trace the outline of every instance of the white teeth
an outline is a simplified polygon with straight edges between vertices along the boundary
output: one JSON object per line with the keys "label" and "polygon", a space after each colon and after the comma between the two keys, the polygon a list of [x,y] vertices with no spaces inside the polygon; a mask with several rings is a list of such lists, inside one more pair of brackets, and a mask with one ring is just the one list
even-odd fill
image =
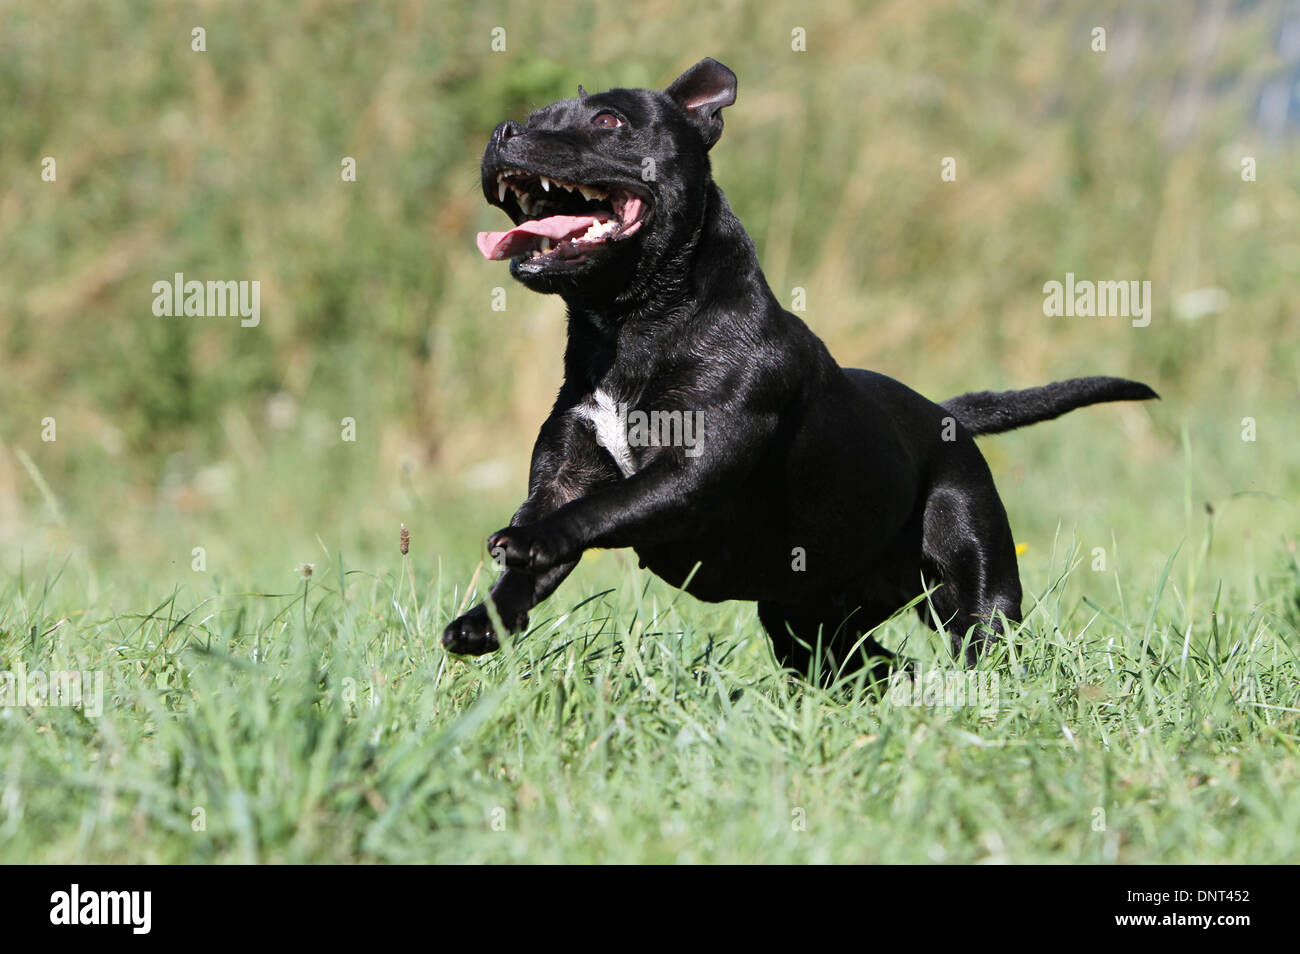
{"label": "white teeth", "polygon": [[[503,203],[509,189],[513,190],[521,210],[526,214],[531,214],[536,205],[530,193],[511,180],[518,178],[528,178],[535,174],[516,168],[510,168],[499,171],[496,176],[498,201]],[[543,192],[550,193],[553,186],[571,192],[578,192],[587,201],[602,201],[609,198],[609,194],[601,189],[569,183],[546,176],[536,174]]]}
{"label": "white teeth", "polygon": [[551,240],[548,238],[543,238],[541,244],[541,249],[543,253],[549,252],[552,246]]}
{"label": "white teeth", "polygon": [[617,229],[618,225],[616,220],[611,219],[600,222],[593,223],[584,234],[581,238],[582,241],[592,241],[600,239]]}

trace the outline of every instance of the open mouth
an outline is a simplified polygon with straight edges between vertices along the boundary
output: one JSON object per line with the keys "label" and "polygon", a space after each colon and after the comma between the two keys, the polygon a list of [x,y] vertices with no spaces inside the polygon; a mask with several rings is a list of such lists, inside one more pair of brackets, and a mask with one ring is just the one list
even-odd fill
{"label": "open mouth", "polygon": [[495,176],[496,202],[517,224],[505,232],[478,232],[477,243],[482,255],[492,260],[520,257],[531,263],[556,261],[577,262],[597,248],[630,237],[642,227],[648,208],[645,199],[624,187],[576,184],[516,168],[499,170]]}

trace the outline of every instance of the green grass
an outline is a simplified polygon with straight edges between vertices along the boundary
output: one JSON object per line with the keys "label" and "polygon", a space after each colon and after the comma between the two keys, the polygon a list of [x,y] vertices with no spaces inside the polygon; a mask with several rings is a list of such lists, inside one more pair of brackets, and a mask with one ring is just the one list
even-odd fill
{"label": "green grass", "polygon": [[[337,558],[282,594],[179,591],[139,612],[124,612],[110,595],[74,610],[73,581],[53,568],[10,583],[3,597],[1,652],[9,668],[101,670],[107,682],[103,715],[91,719],[75,709],[0,709],[0,860],[60,862],[788,861],[793,862],[1283,862],[1300,853],[1300,757],[1299,567],[1292,556],[1272,582],[1279,596],[1255,605],[1214,592],[1189,595],[1175,581],[1186,552],[1152,581],[1122,583],[1125,573],[1095,573],[1071,551],[1026,563],[1033,586],[1026,623],[978,669],[998,686],[997,707],[910,706],[892,689],[881,698],[853,678],[825,690],[794,681],[778,670],[750,605],[700,605],[614,558],[601,558],[536,614],[532,634],[497,655],[470,661],[446,656],[436,643],[441,627],[465,601],[461,582],[399,557],[382,573],[353,570]],[[887,623],[883,638],[928,669],[952,667],[939,639],[909,614]]]}
{"label": "green grass", "polygon": [[[1268,0],[1219,15],[1193,4],[931,2],[746,0],[709,10],[668,0],[640,9],[635,32],[620,4],[234,3],[197,6],[26,0],[0,5],[0,233],[0,672],[90,669],[104,674],[104,713],[0,706],[0,861],[790,860],[1264,861],[1296,858],[1300,624],[1297,280],[1300,152],[1252,122],[1261,86],[1288,73],[1275,37],[1286,4]],[[636,570],[624,555],[593,555],[533,618],[537,630],[509,651],[473,662],[446,658],[437,635],[466,599],[485,534],[504,525],[523,493],[530,445],[557,389],[564,334],[561,302],[527,294],[474,250],[473,233],[502,224],[477,194],[477,160],[493,126],[577,89],[664,84],[704,54],[735,68],[741,87],[712,160],[716,177],[752,236],[778,300],[807,290],[806,320],[843,364],[885,371],[933,398],[1103,372],[1146,380],[1164,400],[1094,409],[982,444],[1024,551],[1027,624],[981,671],[999,678],[998,710],[901,706],[849,684],[830,691],[792,682],[777,670],[750,605],[701,605]],[[261,280],[263,321],[256,329],[154,317],[151,285],[180,271],[194,279]],[[1042,285],[1070,273],[1093,280],[1151,280],[1152,325],[1043,317]],[[929,667],[944,664],[943,642],[908,614],[879,637]],[[1112,51],[1095,55],[1087,42],[1096,23],[1109,26]],[[399,521],[414,534],[408,561],[395,552]],[[509,52],[491,51],[491,29],[506,24]],[[341,181],[341,157],[357,158],[358,181]],[[1209,288],[1219,312],[1185,307]],[[494,287],[508,288],[508,311],[489,310]],[[1258,158],[1258,180],[1241,180],[1242,156]],[[207,28],[207,53],[189,49],[194,26]],[[794,26],[807,29],[807,53],[790,49]],[[957,182],[938,177],[945,156],[957,159]],[[58,181],[41,180],[43,158],[57,158]],[[356,442],[340,440],[342,418],[356,419]]]}

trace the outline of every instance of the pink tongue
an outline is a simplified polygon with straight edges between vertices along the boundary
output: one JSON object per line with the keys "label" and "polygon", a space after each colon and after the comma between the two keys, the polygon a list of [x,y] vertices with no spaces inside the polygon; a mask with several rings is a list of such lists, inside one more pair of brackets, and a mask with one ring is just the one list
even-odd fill
{"label": "pink tongue", "polygon": [[477,236],[477,246],[485,257],[491,260],[505,259],[540,248],[544,239],[550,239],[553,244],[568,238],[585,233],[590,226],[609,217],[608,216],[580,215],[555,215],[543,219],[528,221],[505,232],[480,232]]}

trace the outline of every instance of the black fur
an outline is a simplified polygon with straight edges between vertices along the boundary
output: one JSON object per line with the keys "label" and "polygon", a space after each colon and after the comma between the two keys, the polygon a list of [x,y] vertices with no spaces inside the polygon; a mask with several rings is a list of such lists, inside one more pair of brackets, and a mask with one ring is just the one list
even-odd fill
{"label": "black fur", "polygon": [[1147,385],[1121,378],[1095,376],[1062,381],[1022,390],[1001,392],[972,392],[944,401],[943,405],[974,435],[999,433],[1054,418],[1081,407],[1104,402],[1153,399],[1159,396]]}
{"label": "black fur", "polygon": [[[720,110],[735,100],[735,76],[721,64],[705,59],[664,91],[617,89],[554,103],[532,114],[525,125],[502,123],[493,136],[482,161],[484,195],[518,222],[526,218],[513,198],[497,199],[497,173],[513,168],[639,196],[649,209],[639,231],[586,252],[512,260],[511,271],[526,287],[563,296],[569,317],[563,386],[534,447],[527,497],[508,527],[489,537],[491,553],[505,566],[489,597],[512,632],[526,629],[529,610],[553,591],[588,548],[632,547],[650,570],[705,601],[754,600],[781,663],[808,672],[820,644],[827,672],[888,653],[871,639],[852,649],[861,636],[932,585],[931,602],[959,648],[969,636],[968,659],[1007,621],[1019,621],[1021,596],[1014,544],[1003,505],[973,435],[1015,428],[1099,401],[1154,398],[1146,386],[1113,378],[1084,378],[1016,392],[966,394],[939,405],[878,372],[842,369],[804,322],[780,306],[760,271],[753,244],[712,179],[707,152],[723,130]],[[705,437],[697,455],[682,445],[628,447],[625,475],[583,411],[599,392],[638,411],[703,412]],[[442,641],[451,652],[478,654],[499,645],[484,605],[448,624]],[[646,159],[653,159],[654,180],[643,179]]]}

